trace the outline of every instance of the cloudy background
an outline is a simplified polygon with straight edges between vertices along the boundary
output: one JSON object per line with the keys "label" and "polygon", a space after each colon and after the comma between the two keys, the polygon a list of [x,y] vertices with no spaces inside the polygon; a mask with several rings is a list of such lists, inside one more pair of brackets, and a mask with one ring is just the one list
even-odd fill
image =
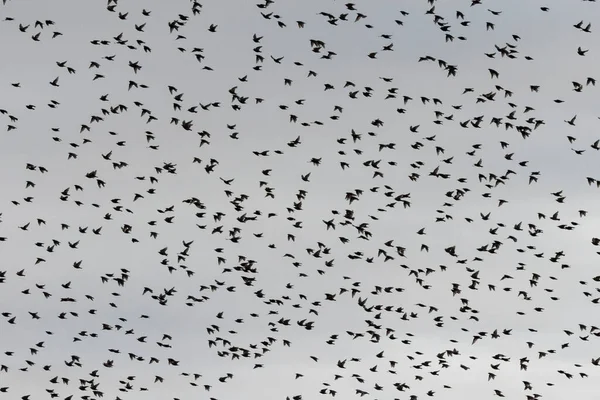
{"label": "cloudy background", "polygon": [[[276,399],[300,395],[314,399],[326,385],[344,399],[363,389],[371,399],[423,398],[430,389],[443,399],[493,398],[495,388],[511,399],[540,394],[544,399],[597,398],[599,369],[590,359],[600,357],[600,344],[589,328],[598,323],[598,254],[590,239],[599,236],[598,189],[585,178],[600,179],[599,153],[590,146],[599,138],[596,87],[573,91],[573,80],[583,84],[597,73],[600,62],[596,49],[598,9],[594,2],[485,1],[472,7],[470,1],[437,1],[433,12],[449,24],[452,43],[434,22],[427,2],[356,2],[356,11],[348,10],[342,1],[277,1],[264,10],[247,1],[203,2],[200,15],[192,16],[191,2],[120,2],[112,13],[100,2],[10,0],[0,9],[3,21],[0,25],[1,85],[0,189],[0,271],[5,271],[0,300],[0,338],[3,398],[47,398],[49,388],[62,397],[93,395],[77,386],[95,370],[104,398],[237,398]],[[518,131],[489,124],[493,116],[523,127],[529,117],[545,122],[525,140]],[[341,225],[346,209],[354,210],[354,225],[368,222],[369,240],[361,239],[355,227]],[[459,67],[453,78],[435,62],[417,62],[427,55]],[[160,305],[144,288],[160,293],[175,288],[166,305]],[[239,270],[240,255],[255,261],[256,274]],[[402,313],[362,309],[359,297],[369,306],[402,307]],[[442,368],[436,355],[453,348],[460,351]],[[482,115],[481,129],[460,127],[459,123]],[[250,350],[251,358],[232,359],[232,346]],[[495,46],[501,47],[515,45],[515,58],[501,57]],[[504,243],[494,254],[476,250],[496,240]],[[105,276],[120,277],[122,267],[129,271],[124,288]],[[233,103],[229,90],[236,85],[238,95],[248,97],[246,104]],[[332,250],[318,259],[305,251],[319,249],[319,242]],[[480,175],[501,177],[514,170],[502,184],[480,180]],[[182,17],[190,19],[170,35],[168,23]],[[351,206],[344,197],[358,188],[365,192]],[[307,192],[301,209],[292,213],[299,189]],[[249,197],[238,212],[229,201],[243,194]],[[84,175],[95,170],[106,185],[103,189]],[[333,26],[321,12],[349,17]],[[581,20],[593,23],[589,34],[572,27]],[[176,164],[176,175],[154,170],[166,163]],[[326,42],[320,53],[311,52],[310,39]],[[128,111],[103,115],[102,109],[125,105]],[[235,227],[242,229],[238,244],[226,239]],[[382,177],[373,177],[374,169],[363,164],[377,159]],[[235,218],[261,211],[256,221],[240,222]],[[410,207],[404,208],[394,197],[409,193]],[[494,101],[476,102],[482,93],[497,92]],[[445,194],[460,189],[467,193],[458,202]],[[478,290],[469,289],[474,271],[480,271]],[[136,376],[127,392],[119,391],[128,376]],[[184,242],[193,241],[188,254],[178,260]],[[471,24],[463,27],[455,17],[458,9]],[[49,382],[53,377],[70,378],[69,386]],[[438,166],[450,179],[428,176]],[[527,224],[534,224],[544,232],[531,237]],[[315,321],[310,332],[297,324],[301,320]],[[176,94],[182,93],[180,112],[172,108]],[[403,258],[384,243],[406,248]],[[77,72],[70,74],[55,63],[64,61]],[[210,174],[204,170],[212,158],[219,163]],[[323,220],[334,218],[336,230],[327,230]],[[198,198],[205,210],[181,201]],[[201,64],[192,54],[193,48],[203,48]],[[379,343],[372,343],[368,330],[382,335]],[[137,61],[142,68],[136,75],[127,63]],[[520,370],[519,358],[529,358],[527,371]],[[194,120],[191,131],[183,130],[181,121]],[[79,355],[82,367],[64,364]],[[255,278],[254,286],[245,286],[241,276]],[[381,248],[395,259],[387,261],[377,253]],[[490,79],[488,67],[500,72],[499,79]],[[411,388],[398,392],[393,383],[405,383]],[[129,80],[149,87],[128,89]],[[386,99],[389,88],[397,88],[396,98]],[[255,64],[257,45],[265,62]],[[529,176],[538,170],[539,180],[529,185]],[[56,24],[41,28],[34,23],[48,20]],[[456,245],[456,259],[443,250]],[[91,40],[109,40],[109,45],[91,45]],[[267,151],[269,157],[256,157],[251,151]],[[128,166],[114,170],[112,163],[124,161]],[[565,253],[556,263],[550,260],[559,250]],[[529,287],[533,274],[539,274],[537,286]],[[375,287],[404,289],[378,293]],[[310,158],[322,158],[321,166],[311,165]],[[353,144],[351,129],[363,137]],[[472,310],[459,311],[465,298]],[[514,93],[508,99],[495,85]],[[100,123],[89,123],[92,115],[104,118]],[[128,235],[120,229],[125,223],[133,228]],[[479,331],[488,335],[471,345]],[[534,390],[524,391],[523,380],[531,383]],[[265,187],[271,188],[275,198],[265,197]],[[562,191],[562,204],[550,193]],[[157,119],[148,123],[143,108]],[[28,163],[49,171],[27,170]],[[179,361],[179,366],[168,366],[168,357]],[[264,37],[259,44],[252,42],[253,34]],[[208,132],[203,145],[197,132]],[[335,302],[326,300],[326,294],[337,294]],[[451,295],[456,282],[463,292]],[[62,244],[47,252],[54,239]],[[221,107],[198,107],[219,101]],[[564,123],[576,115],[575,127]],[[358,11],[367,17],[354,23]],[[579,57],[576,48],[591,49]],[[380,143],[396,147],[379,151]],[[36,355],[29,350],[44,342]],[[355,340],[347,332],[365,334]],[[345,370],[335,366],[347,358]],[[516,121],[505,118],[514,109]],[[301,145],[287,145],[299,136]],[[347,257],[361,251],[361,260]],[[500,353],[511,361],[494,360]],[[560,222],[548,219],[557,211]],[[120,33],[126,45],[115,43]],[[393,41],[393,51],[381,51]],[[101,365],[114,359],[112,369]],[[521,221],[524,231],[512,229]],[[144,361],[130,360],[131,352]],[[496,328],[501,338],[490,338]],[[59,87],[49,85],[57,76]],[[300,178],[310,172],[309,183]]]}

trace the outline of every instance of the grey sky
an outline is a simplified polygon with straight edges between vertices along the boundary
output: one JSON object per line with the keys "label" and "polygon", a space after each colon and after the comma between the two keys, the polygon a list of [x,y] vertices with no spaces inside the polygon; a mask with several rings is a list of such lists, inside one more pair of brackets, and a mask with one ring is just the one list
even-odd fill
{"label": "grey sky", "polygon": [[[600,368],[590,362],[600,356],[598,321],[598,249],[590,242],[599,235],[598,190],[587,178],[600,179],[600,153],[591,147],[599,138],[596,87],[585,83],[600,67],[595,26],[600,13],[595,2],[484,1],[471,7],[471,1],[436,1],[434,13],[447,23],[454,42],[447,42],[425,1],[356,1],[356,12],[339,1],[276,1],[264,10],[244,0],[203,2],[200,14],[193,17],[189,1],[120,1],[112,13],[100,2],[9,0],[0,9],[0,86],[0,200],[0,271],[6,272],[0,291],[0,339],[0,362],[9,372],[0,372],[1,399],[43,399],[54,389],[59,398],[94,396],[90,388],[78,389],[79,382],[98,369],[94,383],[107,399],[252,399],[317,398],[321,389],[334,390],[337,398],[352,398],[361,389],[369,399],[433,398],[494,398],[498,389],[509,399],[538,395],[545,400],[598,398]],[[534,126],[526,119],[545,121],[525,139],[515,130],[489,123],[495,116],[516,126]],[[355,227],[367,222],[371,237],[366,241],[343,217],[352,208]],[[173,287],[177,290],[162,307],[144,288],[159,294]],[[124,287],[100,277],[120,276],[122,267],[130,271]],[[255,261],[256,273],[240,270],[241,256]],[[171,34],[168,25],[182,14],[190,20]],[[438,59],[459,67],[456,76],[448,78]],[[461,355],[446,356],[448,369],[439,364],[438,354],[455,348]],[[476,250],[496,240],[503,242],[495,254]],[[232,347],[250,350],[251,358],[232,359]],[[321,12],[349,17],[333,26]],[[364,190],[358,201],[348,204],[345,195],[357,189]],[[293,210],[299,189],[307,192],[301,210]],[[107,184],[103,189],[85,175],[93,170]],[[458,125],[482,115],[481,129]],[[515,58],[502,57],[498,49],[515,45]],[[331,250],[317,259],[306,251],[319,249],[319,243]],[[166,163],[176,164],[176,174],[155,171]],[[592,24],[590,34],[572,27],[580,21]],[[248,196],[237,212],[230,201],[242,195]],[[324,50],[312,52],[310,40],[324,41]],[[201,200],[205,210],[182,202],[192,197]],[[233,86],[246,103],[233,102],[229,91]],[[410,208],[393,198],[410,192]],[[128,376],[135,376],[130,391],[119,391]],[[260,211],[256,221],[240,222],[237,218]],[[193,241],[188,254],[178,261],[184,242]],[[241,229],[238,244],[228,239],[233,228]],[[82,366],[67,367],[72,355],[80,356]],[[50,383],[55,376],[70,378],[69,385]],[[27,163],[47,168],[47,173],[25,169]],[[203,60],[198,63],[191,50],[202,47]],[[494,101],[476,102],[489,92],[496,92]],[[303,320],[315,322],[310,332],[297,324]],[[437,166],[449,179],[429,176]],[[529,223],[544,231],[536,236],[529,235]],[[204,171],[211,159],[219,160],[212,173]],[[461,11],[470,24],[463,27],[455,12]],[[468,288],[478,270],[478,291]],[[323,221],[333,218],[336,228],[328,231]],[[142,68],[136,75],[128,63],[137,61]],[[520,358],[529,358],[527,371],[520,370]],[[119,33],[134,49],[116,43]],[[29,352],[41,340],[45,343],[36,355]],[[128,111],[102,113],[122,104]],[[110,45],[91,45],[91,40],[110,40]],[[585,85],[580,93],[573,90],[572,81]],[[369,331],[381,335],[378,343],[371,342]],[[377,304],[394,310],[364,310]],[[252,286],[245,286],[242,277],[256,278]],[[499,79],[490,79],[489,67],[499,72]],[[180,124],[192,120],[194,126],[187,132]],[[396,88],[396,98],[386,99],[389,88]],[[149,87],[127,88],[129,80]],[[118,170],[111,164],[123,161],[129,165]],[[376,293],[375,287],[403,289]],[[560,191],[565,198],[561,204],[552,193]],[[133,227],[130,235],[121,231],[125,223]],[[458,189],[465,193],[461,200],[452,199]],[[69,198],[61,202],[61,192],[69,188]],[[360,260],[347,257],[354,252],[363,252]],[[444,251],[455,245],[457,258]],[[56,23],[39,29],[36,21]],[[319,167],[310,164],[312,158],[323,159]],[[538,181],[530,184],[530,175],[538,171]],[[180,361],[178,366],[168,366],[167,358]],[[351,130],[363,136],[354,144]],[[252,154],[269,149],[268,158]],[[337,294],[335,302],[326,300],[326,294]],[[411,386],[401,393],[394,384]],[[394,259],[384,261],[380,248]],[[48,252],[53,239],[62,243]],[[564,123],[576,115],[575,127]],[[456,282],[462,293],[451,295]],[[354,23],[358,11],[367,17]],[[365,334],[354,340],[347,332]],[[394,246],[406,248],[402,258]],[[435,62],[417,62],[426,55]],[[381,160],[377,170],[367,164]],[[500,353],[511,361],[493,359]],[[577,47],[590,52],[579,57]],[[379,147],[394,142],[394,150]],[[487,335],[472,344],[481,331]],[[144,358],[131,361],[128,353]],[[220,332],[206,332],[214,324]],[[381,50],[393,42],[393,51]],[[59,87],[49,85],[57,76]],[[289,146],[299,136],[301,144]]]}

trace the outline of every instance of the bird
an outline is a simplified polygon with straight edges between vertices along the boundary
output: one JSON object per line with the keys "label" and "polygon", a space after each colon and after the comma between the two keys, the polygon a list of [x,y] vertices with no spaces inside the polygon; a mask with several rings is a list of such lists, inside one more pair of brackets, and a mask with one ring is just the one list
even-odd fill
{"label": "bird", "polygon": [[[594,167],[600,146],[590,105],[595,94],[594,53],[586,39],[592,31],[594,1],[573,2],[567,15],[555,6],[473,0],[463,3],[428,0],[405,6],[373,2],[308,1],[295,4],[266,0],[250,3],[236,0],[222,8],[206,2],[175,0],[170,10],[112,0],[96,8],[83,7],[70,0],[37,16],[35,7],[20,7],[3,0],[2,37],[7,39],[0,119],[5,128],[0,147],[0,268],[1,394],[20,399],[132,397],[136,391],[152,397],[225,399],[238,392],[260,392],[264,397],[300,400],[319,396],[376,399],[401,391],[389,398],[556,397],[596,393],[594,384],[599,372],[597,307],[600,302],[600,274],[593,268],[600,253],[595,223],[600,176]],[[550,52],[541,38],[563,38]],[[79,23],[72,30],[64,15]]]}

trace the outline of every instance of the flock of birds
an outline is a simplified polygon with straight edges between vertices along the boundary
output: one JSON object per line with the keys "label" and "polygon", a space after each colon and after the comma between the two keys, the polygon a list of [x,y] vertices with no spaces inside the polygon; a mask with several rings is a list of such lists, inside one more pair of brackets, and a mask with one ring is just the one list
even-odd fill
{"label": "flock of birds", "polygon": [[295,400],[324,398],[407,399],[509,398],[514,399],[598,399],[600,370],[600,231],[597,223],[600,183],[600,141],[594,109],[597,62],[593,53],[595,0],[576,1],[571,4],[478,0],[394,2],[264,0],[260,3],[203,1],[151,2],[110,0],[106,3],[2,1],[0,47],[9,65],[3,67],[0,96],[0,181],[0,399],[211,399],[258,398]]}

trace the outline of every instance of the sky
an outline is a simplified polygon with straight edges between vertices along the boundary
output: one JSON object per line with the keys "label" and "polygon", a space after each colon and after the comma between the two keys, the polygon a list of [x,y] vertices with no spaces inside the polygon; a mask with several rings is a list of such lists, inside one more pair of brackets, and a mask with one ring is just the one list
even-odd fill
{"label": "sky", "polygon": [[[595,1],[434,1],[377,2],[303,1],[260,3],[245,1],[138,1],[102,2],[7,0],[0,13],[0,111],[0,399],[86,398],[129,399],[284,399],[289,398],[442,399],[534,399],[597,399],[600,355],[598,246],[600,161],[596,88],[592,83],[600,66],[594,22],[600,15]],[[456,76],[449,76],[444,64],[457,66]],[[524,136],[516,127],[530,127]]]}

